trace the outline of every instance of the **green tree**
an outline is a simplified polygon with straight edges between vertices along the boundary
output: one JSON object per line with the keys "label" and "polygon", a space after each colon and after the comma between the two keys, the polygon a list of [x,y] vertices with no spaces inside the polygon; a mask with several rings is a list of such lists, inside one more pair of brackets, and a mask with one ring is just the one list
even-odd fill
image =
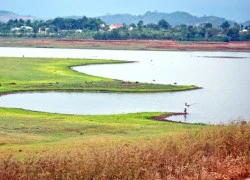
{"label": "green tree", "polygon": [[24,26],[25,25],[25,21],[23,19],[19,19],[18,26],[21,27],[19,26]]}
{"label": "green tree", "polygon": [[210,36],[210,38],[215,36],[218,35],[219,32],[218,29],[214,28],[211,28],[207,30],[207,34],[209,38]]}
{"label": "green tree", "polygon": [[226,21],[222,23],[220,27],[224,30],[228,29],[230,26],[229,22],[227,21]]}
{"label": "green tree", "polygon": [[187,33],[187,39],[189,40],[193,40],[195,38],[196,32],[195,28],[192,26],[188,26]]}
{"label": "green tree", "polygon": [[57,18],[52,21],[52,25],[54,25],[60,29],[63,30],[65,29],[65,25],[64,20],[63,18]]}
{"label": "green tree", "polygon": [[207,29],[212,28],[213,27],[211,23],[205,23],[204,27]]}
{"label": "green tree", "polygon": [[138,22],[137,25],[138,30],[140,30],[141,31],[144,25],[144,22],[142,20]]}
{"label": "green tree", "polygon": [[26,26],[31,26],[31,20],[27,20],[26,22]]}
{"label": "green tree", "polygon": [[159,21],[158,24],[159,28],[166,29],[170,28],[170,24],[164,19],[163,19]]}
{"label": "green tree", "polygon": [[15,28],[13,27],[17,26],[18,21],[17,20],[15,21],[11,19],[11,20],[8,21],[6,25],[11,28]]}
{"label": "green tree", "polygon": [[154,30],[159,30],[159,26],[158,25],[153,23],[150,23],[146,25],[146,29],[147,28]]}
{"label": "green tree", "polygon": [[239,28],[235,27],[231,28],[228,30],[227,36],[230,37],[231,40],[234,41],[238,41],[240,36],[239,33]]}
{"label": "green tree", "polygon": [[9,27],[5,24],[3,24],[0,28],[0,32],[1,32],[6,35],[10,33],[10,31]]}
{"label": "green tree", "polygon": [[37,34],[39,30],[38,26],[33,26],[33,33],[36,34]]}
{"label": "green tree", "polygon": [[119,30],[117,29],[113,29],[115,30],[112,30],[110,35],[111,39],[115,39],[113,40],[118,39],[119,39]]}

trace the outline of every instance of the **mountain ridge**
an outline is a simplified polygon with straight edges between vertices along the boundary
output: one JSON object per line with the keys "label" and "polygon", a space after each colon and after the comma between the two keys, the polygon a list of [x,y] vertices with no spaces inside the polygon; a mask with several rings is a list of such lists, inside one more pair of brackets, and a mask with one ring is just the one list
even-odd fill
{"label": "mountain ridge", "polygon": [[219,17],[215,16],[204,16],[200,17],[192,15],[189,13],[181,11],[178,11],[170,13],[158,12],[153,12],[149,11],[142,15],[121,14],[108,15],[102,16],[97,17],[104,21],[108,24],[112,24],[116,23],[120,24],[124,23],[127,24],[136,23],[141,20],[144,21],[144,24],[155,23],[157,23],[159,20],[164,19],[169,22],[172,26],[183,24],[192,25],[196,25],[204,23],[212,23],[214,27],[218,27],[219,26],[225,21],[229,21],[231,25],[232,24],[236,22],[235,21],[231,21],[224,18]]}
{"label": "mountain ridge", "polygon": [[[237,22],[220,17],[214,16],[203,16],[199,17],[191,14],[187,12],[179,11],[174,12],[170,13],[161,12],[153,11],[155,12],[148,11],[142,15],[134,15],[126,13],[126,14],[110,14],[102,16],[95,17],[95,18],[99,18],[108,24],[130,24],[134,23],[137,24],[140,20],[144,21],[144,24],[154,23],[158,23],[159,20],[164,19],[170,23],[173,26],[184,24],[189,25],[199,25],[205,23],[212,23],[214,27],[216,27],[220,26],[223,22],[227,21],[232,25]],[[20,15],[16,13],[10,11],[0,10],[0,22],[4,22],[5,23],[9,21],[11,19],[20,19],[27,20],[29,19],[33,21],[38,19],[30,15]],[[75,19],[83,17],[81,16],[68,16],[63,18],[71,18]],[[238,24],[249,25],[250,20]]]}
{"label": "mountain ridge", "polygon": [[0,22],[6,23],[7,22],[11,19],[16,20],[14,19],[18,19],[19,21],[19,19],[28,20],[28,19],[34,21],[36,18],[30,15],[20,15],[16,13],[9,11],[4,10],[0,10]]}

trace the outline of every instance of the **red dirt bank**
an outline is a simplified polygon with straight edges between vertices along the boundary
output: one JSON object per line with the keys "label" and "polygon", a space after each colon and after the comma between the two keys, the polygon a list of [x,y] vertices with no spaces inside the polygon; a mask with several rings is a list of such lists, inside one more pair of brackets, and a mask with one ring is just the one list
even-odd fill
{"label": "red dirt bank", "polygon": [[194,50],[203,51],[250,51],[250,42],[243,41],[245,42],[208,42],[204,41],[198,42],[184,42],[161,40],[163,41],[157,40],[104,40],[106,41],[100,40],[80,40],[58,39],[20,39],[2,38],[0,41],[0,46],[9,47],[36,47],[67,48],[71,48],[94,49],[113,49],[136,50],[187,50],[196,51]]}

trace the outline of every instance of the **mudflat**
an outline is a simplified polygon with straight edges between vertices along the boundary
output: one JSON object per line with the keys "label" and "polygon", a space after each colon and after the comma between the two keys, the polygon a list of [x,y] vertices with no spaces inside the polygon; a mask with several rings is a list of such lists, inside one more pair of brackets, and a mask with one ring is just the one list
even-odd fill
{"label": "mudflat", "polygon": [[250,41],[230,42],[207,42],[209,41],[186,42],[163,40],[82,40],[60,39],[55,39],[25,38],[0,38],[0,47],[28,47],[59,48],[94,49],[103,49],[126,50],[160,50],[162,51],[167,50],[171,50],[204,51],[250,51]]}

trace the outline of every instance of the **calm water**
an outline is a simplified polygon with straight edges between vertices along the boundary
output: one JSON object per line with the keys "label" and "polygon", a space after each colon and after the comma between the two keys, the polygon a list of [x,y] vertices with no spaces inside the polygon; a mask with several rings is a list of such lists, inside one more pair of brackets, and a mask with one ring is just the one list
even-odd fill
{"label": "calm water", "polygon": [[[53,112],[71,114],[107,114],[150,111],[167,111],[178,112],[183,111],[184,102],[197,103],[189,108],[190,115],[185,119],[181,116],[172,117],[171,120],[180,120],[190,122],[198,122],[213,123],[228,122],[228,120],[240,118],[250,119],[250,74],[249,70],[250,66],[250,53],[237,52],[166,52],[144,51],[117,51],[95,50],[53,49],[12,48],[11,48],[0,48],[0,56],[31,57],[54,57],[116,59],[120,59],[134,61],[138,63],[128,64],[106,65],[94,65],[78,67],[74,67],[74,70],[89,74],[123,80],[134,81],[171,84],[175,83],[180,84],[192,84],[204,87],[204,89],[192,91],[169,93],[131,94],[103,93],[27,93],[4,96],[0,97],[0,107],[15,107],[40,111]],[[233,58],[219,58],[220,56],[225,57],[235,57]]]}

